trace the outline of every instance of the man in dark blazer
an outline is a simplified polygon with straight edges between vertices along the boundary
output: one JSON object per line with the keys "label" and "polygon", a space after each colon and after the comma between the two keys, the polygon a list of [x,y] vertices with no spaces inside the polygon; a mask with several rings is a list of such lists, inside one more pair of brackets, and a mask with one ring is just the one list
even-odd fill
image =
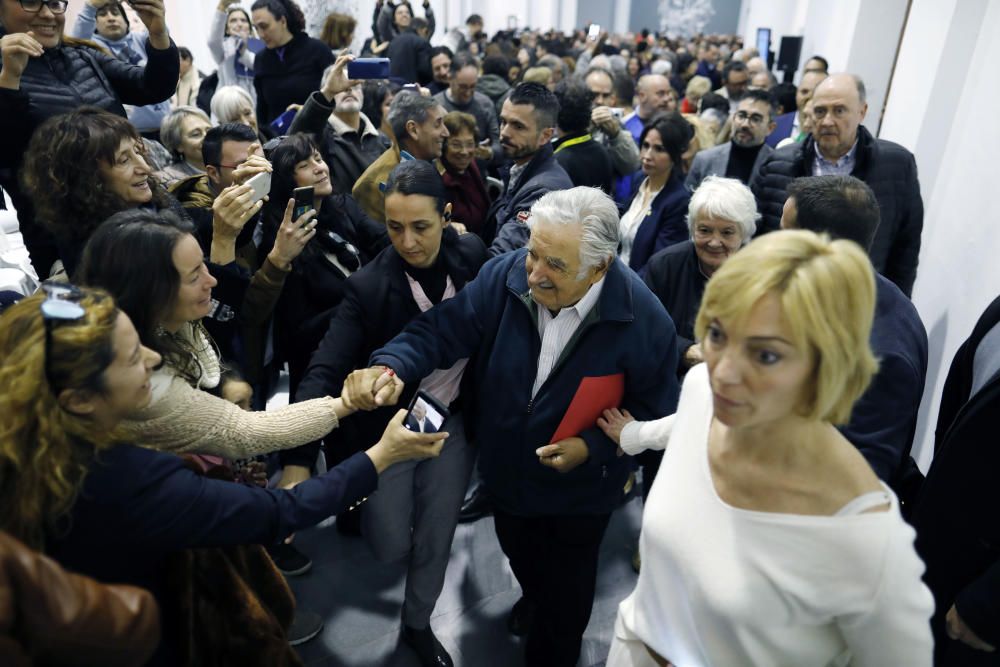
{"label": "man in dark blazer", "polygon": [[736,111],[732,118],[732,137],[731,142],[696,153],[686,180],[687,187],[693,192],[708,175],[714,175],[737,179],[746,184],[764,161],[774,150],[763,142],[775,126],[774,117],[776,106],[773,98],[768,92],[761,90],[748,90],[738,103]]}
{"label": "man in dark blazer", "polygon": [[[926,331],[913,304],[896,286],[881,275],[876,274],[876,307],[870,340],[871,346],[880,363],[879,369],[868,388],[854,406],[850,422],[840,428],[843,435],[859,449],[881,480],[893,486],[904,505],[914,499],[902,488],[906,473],[916,468],[910,465],[910,454],[927,370],[928,344]],[[802,228],[854,241],[869,251],[879,223],[879,210],[875,195],[866,184],[851,176],[822,176],[796,179],[788,186],[789,194],[781,221],[782,228]]]}
{"label": "man in dark blazer", "polygon": [[756,197],[762,218],[757,234],[775,230],[778,226],[789,183],[797,177],[825,175],[851,175],[863,181],[874,191],[880,210],[880,222],[869,254],[877,271],[897,285],[909,297],[917,271],[923,221],[923,206],[914,155],[900,145],[873,137],[861,124],[867,112],[864,83],[857,76],[837,73],[818,84],[813,99],[814,130],[806,140],[774,151],[760,166],[749,184]]}
{"label": "man in dark blazer", "polygon": [[935,612],[931,622],[935,640],[935,665],[1000,665],[1000,656],[995,649],[1000,646],[1000,522],[996,521],[1000,505],[1000,458],[997,417],[1000,412],[1000,296],[987,307],[968,338],[955,354],[944,386],[935,434],[934,457],[911,520],[917,531],[916,546],[927,567],[924,579],[935,598]]}

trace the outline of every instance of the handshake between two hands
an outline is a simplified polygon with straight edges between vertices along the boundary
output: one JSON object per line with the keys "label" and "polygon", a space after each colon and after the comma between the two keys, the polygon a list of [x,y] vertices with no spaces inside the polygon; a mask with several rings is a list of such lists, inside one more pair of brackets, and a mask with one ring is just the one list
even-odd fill
{"label": "handshake between two hands", "polygon": [[404,382],[397,377],[392,369],[382,366],[376,366],[369,368],[357,370],[351,373],[345,381],[341,395],[341,399],[347,408],[354,410],[361,410],[370,411],[380,407],[396,405],[404,387]]}

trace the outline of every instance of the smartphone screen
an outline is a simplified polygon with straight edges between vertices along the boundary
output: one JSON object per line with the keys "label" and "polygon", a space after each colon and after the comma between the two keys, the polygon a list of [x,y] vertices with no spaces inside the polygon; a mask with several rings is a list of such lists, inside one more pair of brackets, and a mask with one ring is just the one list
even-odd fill
{"label": "smartphone screen", "polygon": [[440,431],[450,412],[431,396],[423,391],[418,391],[411,402],[409,410],[404,420],[404,427],[414,432],[432,433]]}
{"label": "smartphone screen", "polygon": [[601,30],[601,26],[598,24],[591,24],[588,33],[588,39],[594,41],[599,37]]}
{"label": "smartphone screen", "polygon": [[294,207],[293,220],[296,220],[307,212],[314,209],[314,187],[311,186],[297,188],[293,191],[294,201]]}

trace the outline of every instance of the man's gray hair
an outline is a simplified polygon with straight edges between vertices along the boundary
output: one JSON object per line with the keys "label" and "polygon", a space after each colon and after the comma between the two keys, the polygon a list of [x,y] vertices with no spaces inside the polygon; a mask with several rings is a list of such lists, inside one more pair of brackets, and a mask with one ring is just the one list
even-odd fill
{"label": "man's gray hair", "polygon": [[233,122],[240,122],[241,111],[244,106],[249,106],[250,109],[255,109],[255,105],[249,93],[240,86],[232,85],[218,88],[211,99],[210,107],[212,117],[218,125]]}
{"label": "man's gray hair", "polygon": [[563,79],[569,77],[569,69],[567,63],[554,54],[547,54],[537,61],[538,66],[548,67],[551,71],[559,70]]}
{"label": "man's gray hair", "polygon": [[418,124],[426,122],[429,110],[440,105],[440,102],[432,97],[425,97],[417,93],[406,91],[402,91],[393,98],[387,116],[387,120],[397,142],[401,142],[407,136],[406,125],[411,120]]}
{"label": "man's gray hair", "polygon": [[752,239],[757,227],[757,222],[761,217],[757,210],[756,201],[750,189],[737,179],[710,176],[705,178],[691,196],[688,209],[687,220],[690,233],[693,238],[697,222],[709,219],[720,219],[739,224],[742,234],[741,245],[746,245]]}
{"label": "man's gray hair", "polygon": [[653,74],[657,74],[669,77],[672,71],[672,63],[667,60],[659,59],[652,62],[650,66],[650,72]]}
{"label": "man's gray hair", "polygon": [[866,88],[864,83],[861,77],[856,75],[852,75],[855,82],[856,87],[858,96],[861,104],[866,104]]}
{"label": "man's gray hair", "polygon": [[182,123],[185,118],[192,116],[204,120],[211,127],[211,121],[201,108],[193,106],[181,106],[173,109],[161,122],[160,133],[160,141],[165,146],[175,159],[182,160],[180,149],[183,137]]}
{"label": "man's gray hair", "polygon": [[580,249],[580,270],[576,280],[584,279],[587,270],[614,261],[620,241],[620,227],[618,209],[612,198],[598,188],[581,186],[565,190],[550,191],[534,203],[531,209],[528,224],[531,229],[540,224],[559,225],[579,224],[582,229]]}

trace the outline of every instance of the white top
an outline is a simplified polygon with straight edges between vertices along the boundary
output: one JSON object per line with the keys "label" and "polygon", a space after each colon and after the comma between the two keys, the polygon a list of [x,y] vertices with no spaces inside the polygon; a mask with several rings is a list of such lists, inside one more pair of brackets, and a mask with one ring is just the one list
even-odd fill
{"label": "white top", "polygon": [[651,212],[651,205],[662,188],[655,191],[650,191],[648,178],[645,178],[633,198],[628,211],[620,218],[621,242],[621,248],[619,256],[626,265],[629,263],[630,255],[638,229],[643,221]]}
{"label": "white top", "polygon": [[[636,589],[619,607],[619,640],[638,639],[678,666],[792,665],[806,667],[850,664],[857,666],[931,666],[933,643],[929,625],[934,600],[920,579],[925,568],[913,549],[914,530],[901,518],[896,497],[889,491],[890,511],[831,516],[783,514],[738,509],[725,503],[716,493],[708,463],[708,432],[714,414],[706,364],[698,364],[687,374],[676,416],[662,426],[670,430],[670,442],[645,507],[640,542],[642,565]],[[651,427],[631,426],[626,429],[633,442]]]}
{"label": "white top", "polygon": [[604,281],[603,277],[591,286],[585,294],[574,306],[562,308],[554,318],[547,308],[537,303],[538,321],[538,330],[542,343],[538,363],[536,378],[533,386],[532,397],[536,395],[538,391],[550,374],[565,347],[588,314],[598,301],[602,292]]}

